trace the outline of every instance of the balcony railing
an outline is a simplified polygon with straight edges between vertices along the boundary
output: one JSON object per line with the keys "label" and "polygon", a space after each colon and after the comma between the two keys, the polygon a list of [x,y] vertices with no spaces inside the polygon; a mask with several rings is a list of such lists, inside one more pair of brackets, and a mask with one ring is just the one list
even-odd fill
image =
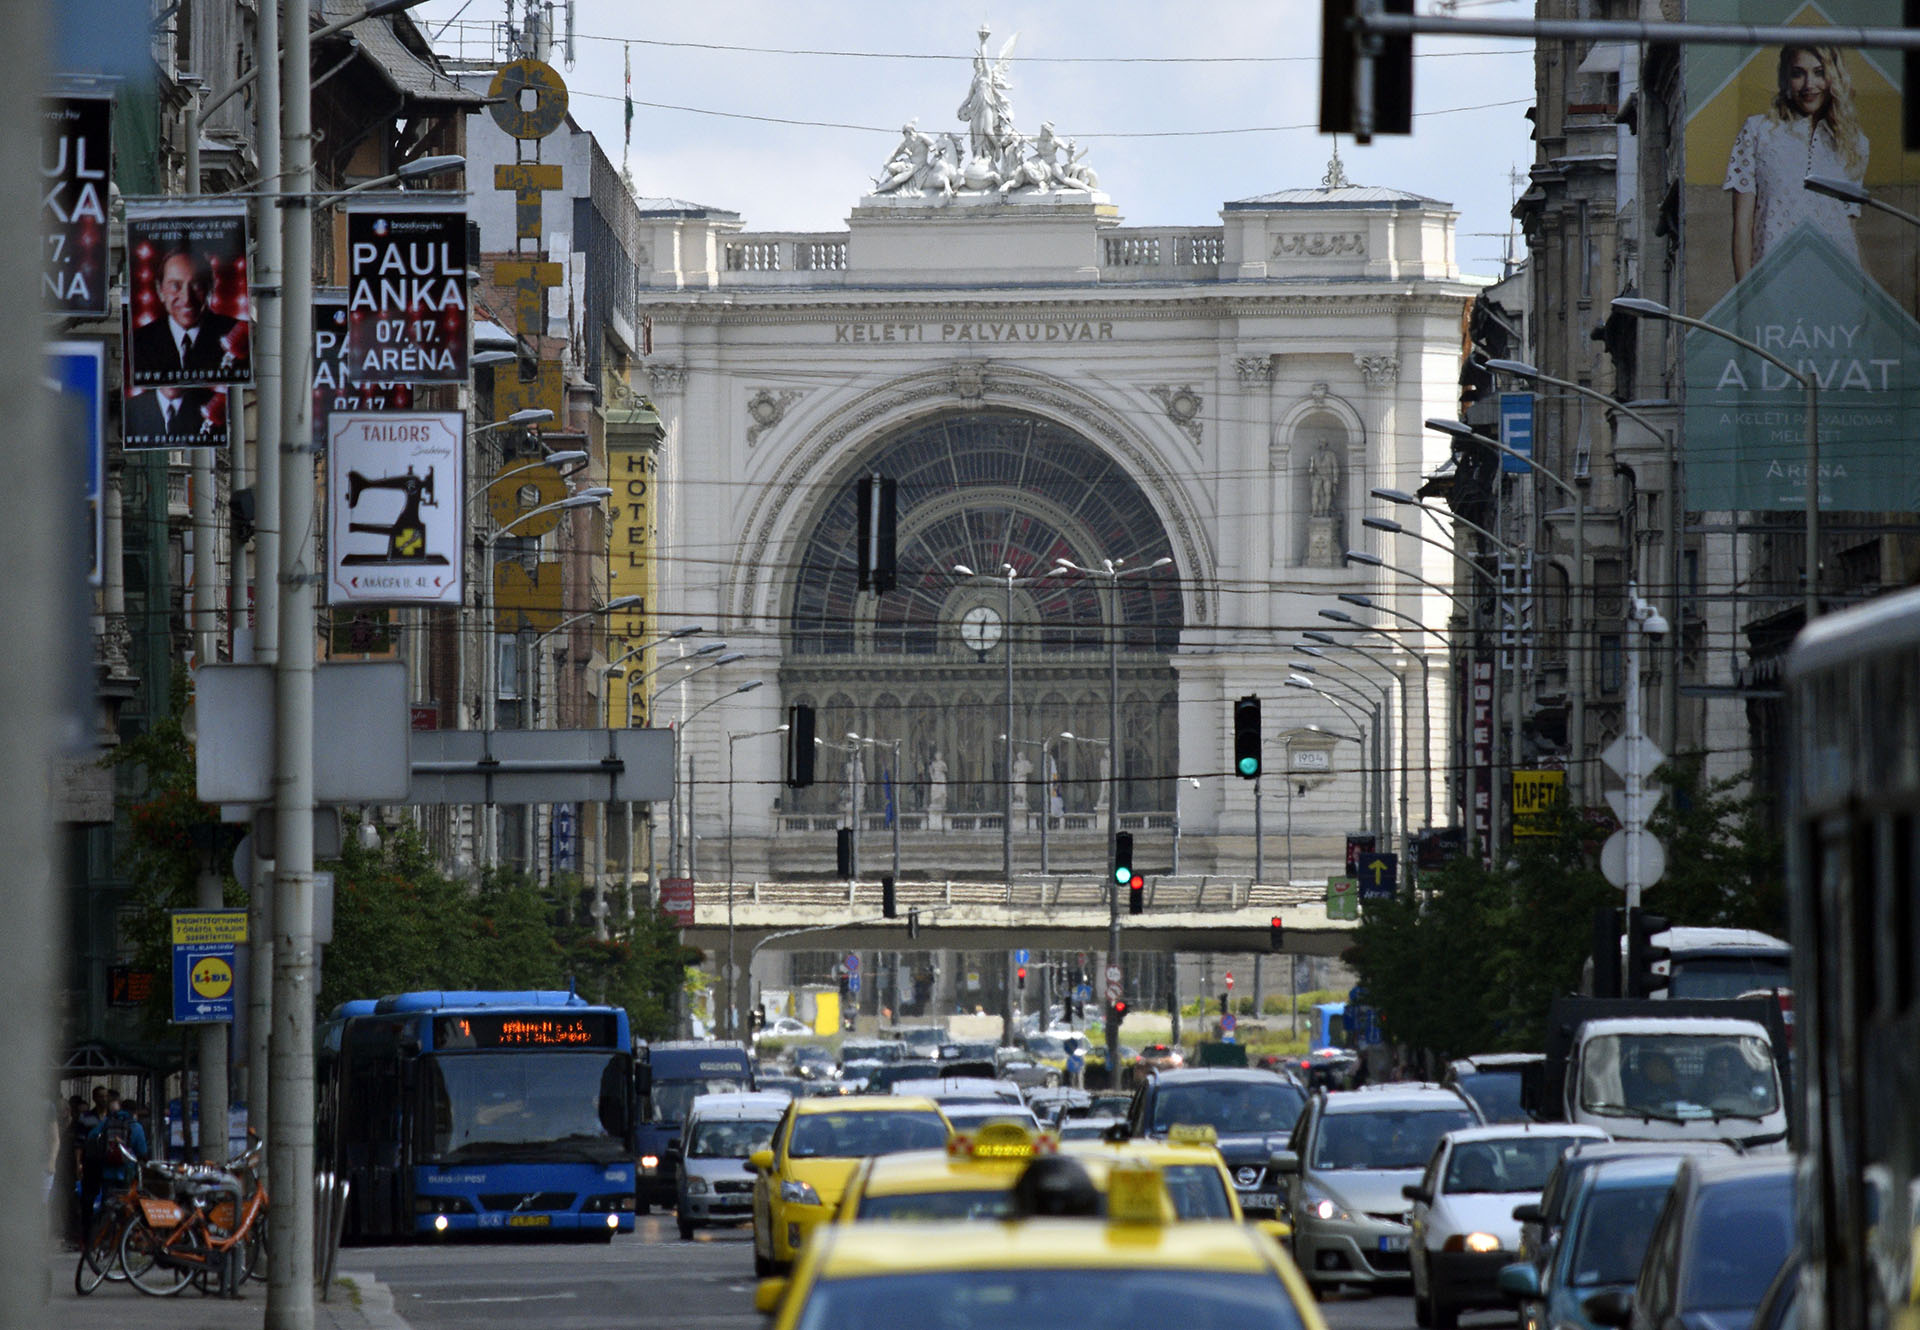
{"label": "balcony railing", "polygon": [[724,246],[724,265],[727,272],[741,274],[765,274],[807,272],[844,272],[847,266],[847,235],[839,233],[756,234],[729,239]]}
{"label": "balcony railing", "polygon": [[1177,277],[1187,280],[1216,275],[1224,254],[1224,231],[1220,228],[1137,229],[1123,228],[1103,233],[1103,280],[1147,280]]}

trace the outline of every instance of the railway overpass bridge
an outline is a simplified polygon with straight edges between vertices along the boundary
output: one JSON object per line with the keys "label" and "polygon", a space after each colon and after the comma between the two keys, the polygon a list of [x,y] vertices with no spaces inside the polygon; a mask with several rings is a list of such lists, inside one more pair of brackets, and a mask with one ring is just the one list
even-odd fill
{"label": "railway overpass bridge", "polygon": [[[884,919],[879,882],[699,882],[694,887],[693,922],[682,931],[686,942],[707,952],[722,974],[731,957],[740,970],[734,992],[743,1030],[751,1000],[751,958],[762,950],[1001,951],[1021,948],[1084,952],[1105,957],[1109,931],[1109,898],[1105,884],[1080,878],[1026,876],[1013,882],[901,880],[896,887],[897,918]],[[1284,920],[1284,955],[1338,956],[1350,943],[1354,922],[1327,918],[1325,885],[1291,885],[1195,877],[1150,880],[1143,914],[1121,913],[1122,952],[1267,953],[1272,918]],[[909,938],[910,910],[918,913],[918,936]]]}

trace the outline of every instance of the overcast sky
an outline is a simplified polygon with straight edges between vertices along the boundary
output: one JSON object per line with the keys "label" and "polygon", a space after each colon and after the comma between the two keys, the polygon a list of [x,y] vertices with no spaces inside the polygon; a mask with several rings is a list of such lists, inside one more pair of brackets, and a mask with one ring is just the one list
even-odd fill
{"label": "overcast sky", "polygon": [[[1224,201],[1321,182],[1332,141],[1317,132],[1319,5],[1312,0],[1045,0],[1004,0],[975,7],[921,0],[710,0],[694,5],[635,4],[630,0],[577,0],[575,64],[555,52],[576,120],[597,135],[616,164],[622,156],[623,52],[631,50],[635,112],[629,167],[638,193],[684,198],[737,211],[752,230],[837,230],[894,148],[907,118],[929,133],[963,128],[953,114],[966,94],[977,26],[989,23],[994,51],[1017,32],[1011,91],[1016,128],[1031,135],[1044,119],[1090,148],[1086,158],[1128,225],[1215,225]],[[1509,40],[1421,38],[1417,46],[1414,135],[1339,149],[1353,183],[1396,187],[1447,201],[1460,211],[1458,253],[1464,271],[1498,275],[1516,186],[1533,158],[1525,112],[1533,97],[1531,46]],[[438,41],[444,52],[483,55],[509,0],[430,0],[414,12],[430,32],[455,19]],[[1478,16],[1525,17],[1531,7],[1516,0],[1470,0],[1461,12]],[[1194,57],[1207,63],[1140,63],[1143,57]]]}

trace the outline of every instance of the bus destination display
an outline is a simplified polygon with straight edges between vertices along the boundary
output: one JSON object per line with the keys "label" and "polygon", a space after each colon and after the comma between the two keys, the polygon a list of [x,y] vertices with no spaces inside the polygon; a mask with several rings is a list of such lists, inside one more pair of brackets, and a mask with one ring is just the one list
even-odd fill
{"label": "bus destination display", "polygon": [[434,1045],[442,1050],[526,1047],[615,1048],[618,1042],[616,1019],[612,1013],[475,1012],[434,1017]]}

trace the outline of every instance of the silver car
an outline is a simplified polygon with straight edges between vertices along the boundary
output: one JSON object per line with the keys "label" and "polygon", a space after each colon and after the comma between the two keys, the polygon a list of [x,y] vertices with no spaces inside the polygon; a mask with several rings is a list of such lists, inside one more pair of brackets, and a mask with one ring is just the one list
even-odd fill
{"label": "silver car", "polygon": [[774,1131],[791,1100],[784,1094],[728,1093],[700,1096],[693,1101],[682,1134],[677,1185],[677,1216],[680,1238],[691,1241],[696,1227],[751,1219],[754,1177],[744,1165],[749,1155],[770,1145]]}
{"label": "silver car", "polygon": [[1459,1094],[1430,1084],[1383,1084],[1350,1091],[1318,1091],[1298,1118],[1286,1149],[1273,1155],[1272,1166],[1284,1179],[1283,1216],[1292,1222],[1292,1253],[1304,1277],[1317,1288],[1407,1282],[1411,1276],[1409,1203],[1401,1188],[1419,1181],[1439,1139],[1450,1130],[1478,1125],[1477,1114]]}

